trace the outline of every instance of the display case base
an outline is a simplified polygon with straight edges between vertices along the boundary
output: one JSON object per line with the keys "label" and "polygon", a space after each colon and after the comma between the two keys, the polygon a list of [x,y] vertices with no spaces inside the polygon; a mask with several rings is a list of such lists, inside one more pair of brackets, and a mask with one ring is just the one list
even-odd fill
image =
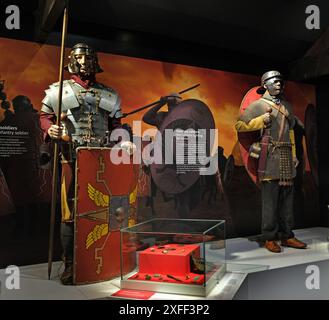
{"label": "display case base", "polygon": [[[204,285],[190,284],[186,284],[168,283],[142,280],[124,279],[121,280],[120,285],[121,289],[141,290],[157,292],[177,294],[206,297],[223,276],[226,271],[226,266],[222,265],[211,277]],[[132,272],[127,278],[133,277],[137,272]]]}

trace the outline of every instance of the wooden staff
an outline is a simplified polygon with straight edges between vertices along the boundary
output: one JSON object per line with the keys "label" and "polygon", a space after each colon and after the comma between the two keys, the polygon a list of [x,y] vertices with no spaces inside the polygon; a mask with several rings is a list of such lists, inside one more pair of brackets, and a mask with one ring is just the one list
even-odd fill
{"label": "wooden staff", "polygon": [[[48,262],[48,280],[51,276],[52,266],[53,253],[54,233],[55,219],[57,199],[58,170],[59,148],[59,140],[55,140],[54,149],[53,169],[52,184],[52,198],[51,207],[50,228],[49,239]],[[68,0],[66,0],[65,5],[63,19],[61,47],[60,59],[59,78],[58,106],[56,117],[56,125],[60,126],[61,121],[62,99],[63,83],[64,63],[65,47],[67,35],[68,11]]]}

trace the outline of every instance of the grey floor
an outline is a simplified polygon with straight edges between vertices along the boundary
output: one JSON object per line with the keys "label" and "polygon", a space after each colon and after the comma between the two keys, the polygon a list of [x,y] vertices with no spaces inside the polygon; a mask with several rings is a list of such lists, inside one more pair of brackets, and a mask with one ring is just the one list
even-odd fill
{"label": "grey floor", "polygon": [[[309,248],[304,250],[300,250],[288,248],[279,254],[272,253],[259,246],[257,242],[242,238],[228,239],[226,242],[226,252],[227,272],[211,292],[206,299],[233,299],[233,298],[245,280],[248,274],[266,270],[270,270],[283,268],[322,261],[329,259],[329,244],[328,240],[329,232],[329,228],[309,228],[295,231],[297,237],[307,243]],[[5,269],[0,269],[0,300],[13,299],[28,299],[32,300],[37,299],[63,299],[73,300],[80,299],[84,300],[89,299],[102,299],[110,298],[112,294],[120,289],[120,279],[116,279],[96,284],[77,286],[61,286],[58,275],[61,273],[62,264],[57,262],[53,264],[53,276],[50,282],[47,278],[47,264],[41,264],[20,267],[20,289],[16,290],[7,290],[5,284],[7,277],[5,273]],[[185,299],[202,299],[199,297],[195,297],[160,293],[156,293],[150,298],[155,300],[160,299],[168,300]]]}

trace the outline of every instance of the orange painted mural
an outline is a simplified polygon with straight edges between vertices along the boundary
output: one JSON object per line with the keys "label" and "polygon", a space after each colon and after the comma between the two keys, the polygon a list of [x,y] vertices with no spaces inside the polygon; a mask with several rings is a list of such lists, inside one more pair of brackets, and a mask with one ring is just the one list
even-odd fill
{"label": "orange painted mural", "polygon": [[[224,149],[225,155],[230,155],[236,144],[237,140],[234,124],[237,118],[240,104],[245,93],[251,88],[259,84],[259,76],[254,76],[162,62],[109,54],[99,52],[99,60],[104,72],[98,75],[98,81],[115,89],[121,95],[123,112],[129,112],[134,109],[157,100],[162,96],[179,91],[198,83],[202,84],[197,88],[183,95],[184,99],[191,98],[200,99],[209,106],[213,114],[219,133],[219,143]],[[6,81],[6,91],[9,101],[18,94],[27,95],[31,100],[35,109],[40,110],[44,92],[51,83],[58,81],[59,47],[53,46],[0,38],[0,50],[2,56],[0,60],[0,77]],[[295,113],[303,122],[305,109],[309,103],[315,104],[315,92],[314,87],[310,85],[287,82],[286,89],[286,97],[293,103]],[[125,122],[131,124],[135,120],[141,120],[144,111],[125,118]],[[142,124],[142,130],[148,128],[147,124]],[[69,49],[66,49],[66,58],[69,54]],[[3,116],[3,110],[1,110],[0,121]],[[70,74],[66,73],[64,77],[69,78]]]}
{"label": "orange painted mural", "polygon": [[[260,192],[248,176],[243,166],[237,141],[237,134],[234,126],[239,114],[240,103],[249,89],[259,85],[260,75],[249,75],[143,59],[98,52],[99,62],[104,72],[97,75],[97,81],[113,88],[121,95],[123,112],[127,113],[158,100],[161,96],[180,91],[197,84],[201,85],[184,94],[182,99],[198,99],[205,103],[212,112],[218,132],[218,144],[221,151],[219,159],[219,175],[204,177],[190,191],[192,195],[189,202],[189,218],[207,218],[224,219],[227,224],[227,236],[241,236],[247,234],[257,233],[260,225]],[[60,49],[56,46],[0,38],[0,79],[5,79],[5,91],[10,102],[19,94],[29,97],[35,110],[40,111],[44,93],[50,84],[58,81],[58,73]],[[138,216],[140,220],[156,216],[161,217],[179,217],[178,208],[181,198],[153,189],[153,184],[149,181],[148,191],[143,193],[144,199],[139,200]],[[304,164],[300,173],[297,188],[296,215],[302,219],[299,224],[306,227],[313,224],[317,217],[314,213],[317,206],[317,191],[313,184],[307,158],[304,151]],[[309,104],[315,105],[315,86],[287,81],[285,93],[287,100],[291,102],[296,116],[300,119],[301,123],[305,123],[305,111]],[[145,110],[127,117],[122,121],[132,125],[135,120],[142,120]],[[4,110],[0,108],[0,121],[4,120]],[[1,167],[16,176],[10,169],[14,166]],[[142,131],[151,127],[142,122]],[[16,185],[7,180],[10,189]],[[39,175],[46,175],[45,171],[39,171]],[[69,48],[66,48],[66,58],[69,54]],[[70,78],[69,74],[65,73],[65,79]],[[50,185],[41,181],[40,185]],[[150,176],[144,173],[150,180]]]}

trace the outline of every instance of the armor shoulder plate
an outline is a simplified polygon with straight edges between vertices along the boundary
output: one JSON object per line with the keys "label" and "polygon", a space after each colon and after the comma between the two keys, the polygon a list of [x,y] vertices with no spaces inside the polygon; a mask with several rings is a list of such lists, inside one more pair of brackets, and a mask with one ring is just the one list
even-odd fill
{"label": "armor shoulder plate", "polygon": [[99,107],[109,112],[110,113],[110,117],[115,118],[113,117],[118,118],[122,117],[121,106],[121,99],[117,92],[113,89],[99,84],[100,89],[101,93],[101,97]]}
{"label": "armor shoulder plate", "polygon": [[42,106],[41,111],[48,113],[52,113],[53,111],[52,101],[51,96],[51,91],[52,90],[49,89],[45,90],[45,96],[43,100],[42,101]]}
{"label": "armor shoulder plate", "polygon": [[257,101],[253,101],[244,111],[240,116],[239,119],[247,123],[253,119],[263,114],[266,111],[263,111],[265,104],[265,103],[260,100],[255,100]]}
{"label": "armor shoulder plate", "polygon": [[[64,80],[63,83],[62,107],[62,111],[67,111],[65,110],[76,108],[80,106],[75,93],[72,87],[73,83],[73,81],[69,80]],[[47,96],[43,99],[42,103],[52,110],[57,114],[58,106],[59,82],[56,82],[56,83],[51,84],[47,90],[45,91]]]}

